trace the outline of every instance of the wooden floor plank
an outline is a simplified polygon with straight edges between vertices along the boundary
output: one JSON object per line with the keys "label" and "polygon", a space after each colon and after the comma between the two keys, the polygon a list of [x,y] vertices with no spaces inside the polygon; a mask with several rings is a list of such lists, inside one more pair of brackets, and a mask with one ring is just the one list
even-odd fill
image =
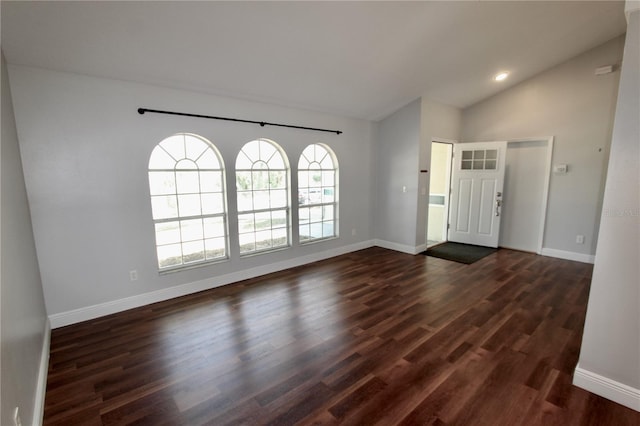
{"label": "wooden floor plank", "polygon": [[250,280],[53,330],[44,425],[375,425],[640,425],[639,413],[572,386],[572,375],[578,359],[593,265],[502,249],[469,266],[420,255],[412,256],[380,248],[372,248]]}

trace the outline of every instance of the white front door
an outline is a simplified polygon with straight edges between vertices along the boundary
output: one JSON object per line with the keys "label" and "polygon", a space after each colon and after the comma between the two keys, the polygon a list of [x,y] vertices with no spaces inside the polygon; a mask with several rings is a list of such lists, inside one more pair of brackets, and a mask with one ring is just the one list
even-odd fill
{"label": "white front door", "polygon": [[497,142],[459,143],[454,145],[451,206],[449,222],[448,241],[491,247],[498,247],[501,213],[501,209],[505,169],[507,142]]}

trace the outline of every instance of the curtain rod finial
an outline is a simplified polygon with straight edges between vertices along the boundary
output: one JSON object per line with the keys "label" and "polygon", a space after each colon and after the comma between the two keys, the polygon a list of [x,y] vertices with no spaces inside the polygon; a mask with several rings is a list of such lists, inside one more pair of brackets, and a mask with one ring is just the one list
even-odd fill
{"label": "curtain rod finial", "polygon": [[138,108],[137,112],[142,115],[143,114],[145,113],[145,109],[143,108]]}

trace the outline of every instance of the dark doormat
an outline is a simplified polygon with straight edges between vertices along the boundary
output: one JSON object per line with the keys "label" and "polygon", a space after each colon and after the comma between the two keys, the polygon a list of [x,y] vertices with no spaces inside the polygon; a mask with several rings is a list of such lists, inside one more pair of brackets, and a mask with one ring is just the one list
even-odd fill
{"label": "dark doormat", "polygon": [[447,242],[427,249],[428,250],[423,253],[429,256],[440,258],[466,264],[471,264],[497,251],[496,248],[487,247],[465,244],[451,242]]}

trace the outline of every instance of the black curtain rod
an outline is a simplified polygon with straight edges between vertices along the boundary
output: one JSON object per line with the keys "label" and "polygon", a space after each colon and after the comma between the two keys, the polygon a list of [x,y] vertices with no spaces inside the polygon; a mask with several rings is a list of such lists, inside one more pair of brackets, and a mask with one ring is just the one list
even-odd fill
{"label": "black curtain rod", "polygon": [[343,132],[339,130],[334,130],[291,125],[267,122],[240,119],[224,117],[187,113],[168,111],[143,108],[138,108],[138,113],[142,115],[146,112],[190,117],[211,119],[246,123],[257,124],[263,127],[266,126],[274,126],[308,130],[333,133],[339,135]]}

